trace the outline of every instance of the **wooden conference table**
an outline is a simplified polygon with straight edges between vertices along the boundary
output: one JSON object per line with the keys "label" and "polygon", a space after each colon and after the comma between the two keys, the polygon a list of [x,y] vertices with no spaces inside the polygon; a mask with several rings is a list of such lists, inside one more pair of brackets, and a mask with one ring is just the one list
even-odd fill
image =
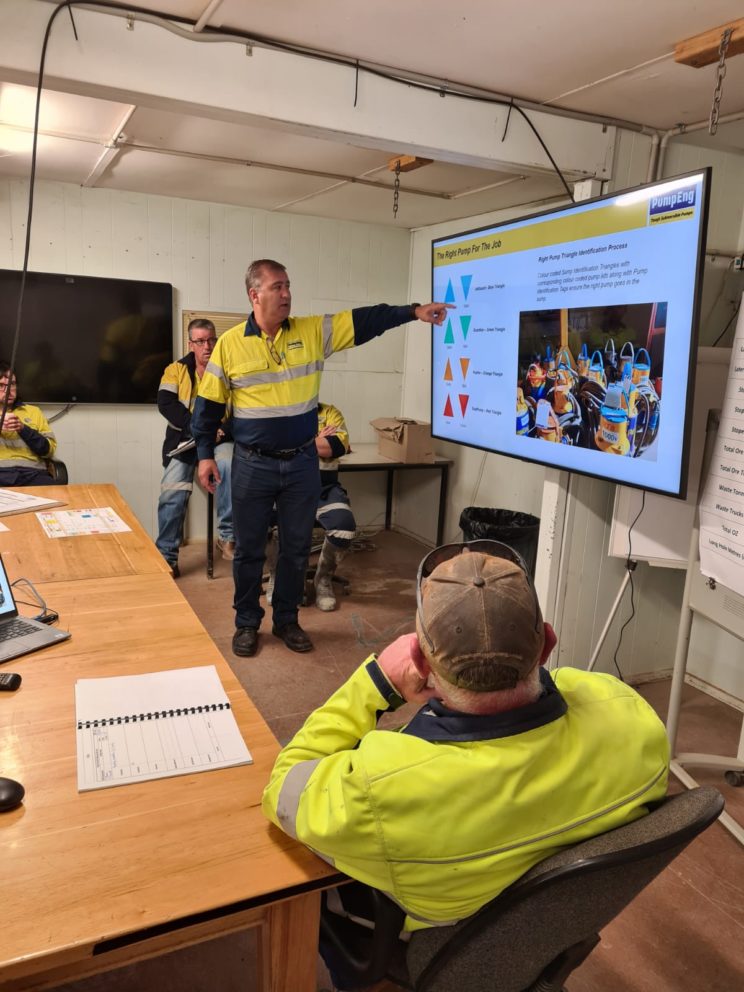
{"label": "wooden conference table", "polygon": [[[441,455],[435,455],[435,462],[402,462],[379,454],[376,443],[361,443],[353,446],[351,452],[339,459],[339,472],[386,472],[386,486],[385,530],[391,530],[394,483],[395,472],[411,470],[435,470],[440,472],[440,482],[436,536],[436,546],[441,545],[443,538],[449,470],[453,460]],[[213,579],[214,559],[214,497],[209,493],[207,513],[207,576]]]}
{"label": "wooden conference table", "polygon": [[[65,499],[69,508],[111,505],[132,528],[131,532],[49,540],[32,513],[1,518],[10,531],[0,533],[0,550],[12,581],[22,576],[31,579],[72,637],[63,643],[17,659],[4,667],[23,675],[19,691],[0,695],[0,774],[23,782],[27,794],[20,808],[0,814],[0,989],[15,990],[48,987],[240,930],[258,929],[255,987],[263,992],[311,992],[315,985],[320,889],[339,879],[329,866],[264,820],[260,798],[279,745],[176,586],[158,552],[113,486],[39,487],[28,492]],[[77,791],[74,684],[78,678],[142,673],[200,665],[215,665],[254,763],[250,765],[81,793]]]}

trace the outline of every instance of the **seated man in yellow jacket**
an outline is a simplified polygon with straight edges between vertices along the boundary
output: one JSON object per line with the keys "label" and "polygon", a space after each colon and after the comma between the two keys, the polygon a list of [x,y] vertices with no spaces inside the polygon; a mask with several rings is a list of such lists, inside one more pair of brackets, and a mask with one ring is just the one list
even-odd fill
{"label": "seated man in yellow jacket", "polygon": [[[533,583],[519,554],[497,541],[477,541],[435,549],[424,558],[418,571],[416,633],[399,638],[378,656],[370,655],[326,704],[315,711],[278,757],[263,798],[263,810],[272,821],[364,886],[342,886],[336,894],[345,905],[366,886],[382,890],[406,911],[405,930],[453,924],[469,916],[540,861],[567,846],[632,821],[647,812],[647,804],[666,795],[669,754],[664,726],[649,705],[631,688],[612,676],[565,667],[549,673],[542,667],[557,640],[551,626],[543,621]],[[398,732],[375,729],[380,714],[405,702],[422,702],[421,710]],[[335,962],[326,958],[338,987],[353,988]]]}
{"label": "seated man in yellow jacket", "polygon": [[7,392],[7,406],[0,430],[0,487],[52,485],[56,483],[48,471],[46,460],[53,457],[57,444],[54,434],[39,407],[23,403],[18,396],[16,378],[8,362],[2,361],[0,365],[0,412]]}
{"label": "seated man in yellow jacket", "polygon": [[[314,577],[315,607],[325,612],[335,610],[337,603],[333,585],[333,578],[337,568],[349,549],[356,533],[356,525],[348,494],[339,481],[338,459],[351,450],[347,426],[342,412],[334,405],[318,402],[318,432],[315,443],[319,458],[321,490],[315,518],[325,533]],[[275,580],[278,541],[274,520],[266,551],[266,564],[270,575],[266,590],[267,602],[271,605]]]}

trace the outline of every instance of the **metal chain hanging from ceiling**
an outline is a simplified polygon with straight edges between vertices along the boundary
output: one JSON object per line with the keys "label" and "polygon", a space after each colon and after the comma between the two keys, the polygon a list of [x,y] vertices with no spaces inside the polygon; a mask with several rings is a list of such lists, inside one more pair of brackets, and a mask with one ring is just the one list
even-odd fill
{"label": "metal chain hanging from ceiling", "polygon": [[397,219],[399,201],[400,185],[400,179],[401,165],[400,160],[398,160],[395,167],[395,177],[393,191],[393,215],[394,219]]}
{"label": "metal chain hanging from ceiling", "polygon": [[710,135],[716,135],[720,113],[720,105],[722,94],[723,81],[726,74],[726,66],[725,62],[727,50],[734,29],[730,27],[725,29],[721,36],[721,40],[719,46],[719,59],[717,69],[716,81],[710,115],[708,131]]}

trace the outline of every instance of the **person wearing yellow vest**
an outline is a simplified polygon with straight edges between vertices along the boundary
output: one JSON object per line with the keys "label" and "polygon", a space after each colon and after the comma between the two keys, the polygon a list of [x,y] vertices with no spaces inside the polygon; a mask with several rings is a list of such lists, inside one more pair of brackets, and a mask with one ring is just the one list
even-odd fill
{"label": "person wearing yellow vest", "polygon": [[[191,417],[198,388],[217,339],[213,322],[204,318],[195,318],[188,324],[188,353],[165,368],[157,395],[158,410],[167,422],[162,458],[164,470],[158,504],[158,535],[155,544],[171,568],[176,579],[180,576],[178,558],[183,532],[183,527],[197,466],[196,448],[190,433]],[[230,468],[232,456],[229,429],[223,422],[216,431],[217,455],[222,481],[217,489],[216,498],[219,549],[226,560],[232,560],[234,552],[230,482]]]}
{"label": "person wearing yellow vest", "polygon": [[17,380],[8,362],[2,361],[0,365],[0,411],[7,393],[7,406],[0,430],[0,487],[52,485],[56,483],[48,471],[46,460],[52,458],[57,446],[56,438],[41,410],[35,406],[23,403],[17,393]]}
{"label": "person wearing yellow vest", "polygon": [[[315,519],[325,533],[314,576],[315,606],[326,613],[335,610],[337,603],[333,587],[333,579],[337,568],[350,548],[356,532],[356,524],[347,491],[339,481],[339,458],[351,450],[347,425],[341,411],[335,406],[321,402],[318,406],[318,431],[315,442],[320,460],[321,491]],[[267,544],[266,559],[269,575],[266,596],[268,604],[272,602],[276,568],[276,535],[272,532]]]}
{"label": "person wearing yellow vest", "polygon": [[[666,794],[669,754],[664,725],[652,709],[632,688],[610,675],[560,667],[548,673],[543,666],[557,640],[551,625],[544,623],[532,580],[521,557],[505,544],[486,540],[437,548],[424,558],[418,571],[416,633],[402,636],[378,655],[371,655],[330,699],[314,713],[278,756],[262,801],[267,818],[362,885],[341,886],[334,901],[358,917],[369,887],[382,891],[405,911],[405,930],[452,924],[470,916],[537,863],[565,847],[637,819]],[[375,729],[380,715],[405,701],[423,704],[400,731]],[[322,945],[336,987],[353,988],[329,953]]]}
{"label": "person wearing yellow vest", "polygon": [[231,649],[240,657],[254,656],[258,646],[258,631],[264,612],[259,602],[268,528],[276,504],[279,538],[276,578],[272,599],[273,633],[295,652],[312,651],[313,643],[297,621],[320,489],[318,454],[315,441],[318,430],[318,397],[324,360],[337,351],[365,343],[389,329],[416,319],[436,325],[443,323],[449,305],[441,303],[361,307],[332,315],[292,317],[290,282],[286,267],[272,259],[259,259],[248,266],[246,286],[253,311],[249,318],[220,336],[200,385],[192,420],[192,432],[197,442],[200,483],[212,492],[222,477],[214,460],[214,434],[227,403],[232,402],[232,425],[235,447],[232,470],[233,513],[236,544],[234,564],[236,630]]}

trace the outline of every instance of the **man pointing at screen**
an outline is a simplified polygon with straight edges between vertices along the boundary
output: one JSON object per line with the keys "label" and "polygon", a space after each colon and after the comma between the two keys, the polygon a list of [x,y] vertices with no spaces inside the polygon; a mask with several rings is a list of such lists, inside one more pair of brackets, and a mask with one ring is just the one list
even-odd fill
{"label": "man pointing at screen", "polygon": [[235,445],[232,476],[233,516],[236,544],[234,563],[236,630],[232,644],[234,654],[246,657],[257,653],[258,631],[264,612],[259,602],[267,533],[272,507],[276,505],[279,530],[279,551],[272,603],[273,633],[293,651],[306,652],[314,646],[297,621],[320,486],[318,459],[316,446],[318,397],[324,360],[337,351],[365,343],[389,329],[413,320],[442,325],[449,305],[441,303],[362,307],[332,315],[290,317],[291,297],[289,274],[281,263],[262,258],[250,264],[246,274],[246,286],[253,311],[249,318],[220,337],[200,385],[192,420],[192,433],[197,442],[200,484],[213,491],[221,478],[214,457],[214,438],[228,400],[232,405],[232,423]]}

